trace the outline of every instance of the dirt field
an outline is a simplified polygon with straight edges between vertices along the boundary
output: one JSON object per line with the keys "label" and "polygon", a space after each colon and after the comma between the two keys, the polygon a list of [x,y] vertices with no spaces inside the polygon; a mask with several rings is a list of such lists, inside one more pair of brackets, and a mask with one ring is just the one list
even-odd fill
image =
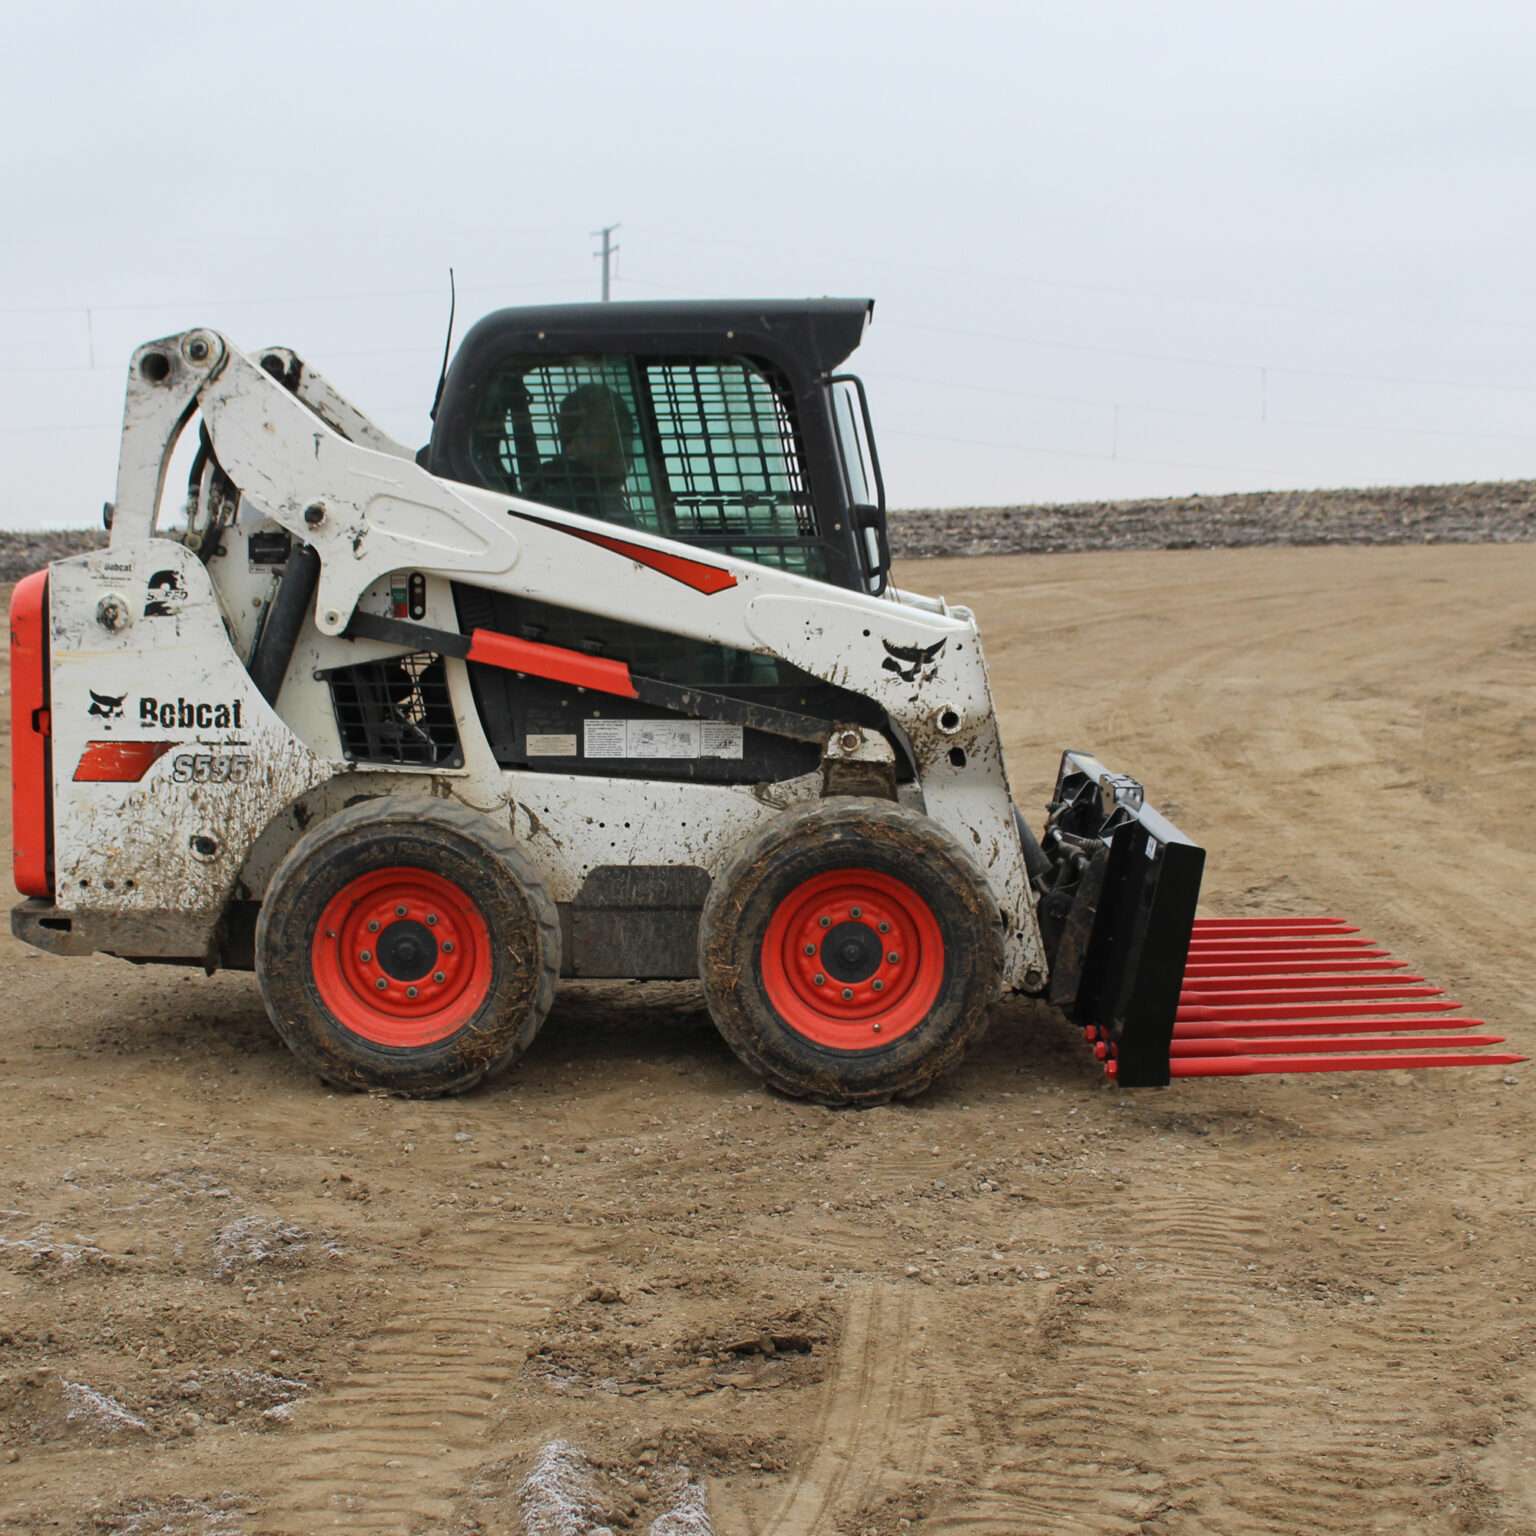
{"label": "dirt field", "polygon": [[[632,1532],[700,1536],[698,1479],[719,1536],[1348,1533],[1536,1533],[1536,1230],[1531,1069],[1210,1082],[1137,1095],[1107,1088],[1077,1038],[1043,1009],[1005,1005],[984,1047],[957,1075],[916,1104],[860,1113],[808,1109],[761,1092],[716,1038],[690,986],[567,989],[531,1055],[506,1081],[464,1100],[426,1104],[330,1094],[292,1064],[266,1024],[252,979],[47,958],[1,938],[0,1529],[7,1533],[522,1533]],[[1207,912],[1342,912],[1442,982],[1525,1051],[1536,1047],[1536,827],[1529,809],[1536,727],[1536,546],[1066,555],[908,565],[901,580],[979,609],[1020,802],[1042,802],[1061,745],[1084,745],[1147,779],[1154,799],[1210,848]]]}

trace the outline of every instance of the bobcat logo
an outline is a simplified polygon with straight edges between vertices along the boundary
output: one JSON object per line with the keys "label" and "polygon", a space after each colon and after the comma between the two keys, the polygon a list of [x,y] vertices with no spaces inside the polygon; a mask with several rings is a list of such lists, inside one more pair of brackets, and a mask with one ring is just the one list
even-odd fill
{"label": "bobcat logo", "polygon": [[110,696],[99,693],[94,690],[89,690],[91,703],[88,709],[88,716],[106,719],[115,719],[122,718],[124,713],[124,701],[127,695]]}
{"label": "bobcat logo", "polygon": [[947,643],[947,636],[929,647],[909,646],[894,646],[886,641],[881,641],[888,654],[882,665],[884,670],[893,671],[905,682],[916,682],[920,673],[927,669],[924,681],[931,680],[936,673],[934,662]]}

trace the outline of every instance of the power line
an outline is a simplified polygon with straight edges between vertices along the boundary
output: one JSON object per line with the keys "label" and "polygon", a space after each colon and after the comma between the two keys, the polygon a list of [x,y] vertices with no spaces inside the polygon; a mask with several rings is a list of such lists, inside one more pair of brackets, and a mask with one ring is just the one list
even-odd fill
{"label": "power line", "polygon": [[1110,344],[1077,342],[1048,337],[1028,336],[898,321],[893,323],[893,328],[1069,351],[1101,354],[1228,371],[1268,372],[1366,382],[1404,383],[1422,386],[1521,394],[1536,394],[1536,385],[1477,383],[1461,380],[1319,368],[1251,361],[1234,361],[1146,351]]}
{"label": "power line", "polygon": [[[966,328],[939,326],[901,320],[885,322],[882,329],[904,330],[1039,347],[1047,349],[1119,357],[1231,372],[1253,372],[1259,375],[1260,394],[1267,396],[1270,374],[1339,379],[1347,381],[1398,384],[1524,395],[1536,393],[1536,384],[1506,384],[1404,374],[1313,367],[1267,361],[1231,360],[1162,352],[1114,344],[1084,342],[1046,336],[1014,334]],[[630,285],[660,289],[672,286],[626,276],[624,281]],[[735,245],[747,242],[717,241],[712,243]]]}
{"label": "power line", "polygon": [[[148,312],[158,310],[205,307],[220,308],[352,302],[414,297],[440,297],[440,288],[412,288],[408,289],[336,293],[234,298],[197,298],[125,303],[79,303],[33,306],[0,306],[0,314],[24,315],[41,314],[78,314],[118,312]],[[542,288],[569,281],[568,272],[557,276],[506,283],[468,285],[465,292],[504,292],[517,289]]]}
{"label": "power line", "polygon": [[[916,261],[880,254],[860,257],[861,265],[896,268],[994,282],[1004,291],[1023,285],[1062,291],[1150,300],[1156,303],[1253,310],[1270,313],[1304,313],[1325,317],[1358,320],[1361,306],[1343,307],[1301,303],[1280,299],[1257,299],[1218,294],[1178,294],[1124,284],[1087,282],[1029,273]],[[650,240],[691,248],[702,244],[750,251],[775,249],[764,242],[644,225],[639,229]],[[1501,330],[1536,329],[1536,325],[1499,316],[1473,317],[1457,323]],[[1379,309],[1376,313],[1423,322],[1418,312],[1406,315],[1400,310]]]}
{"label": "power line", "polygon": [[986,394],[1000,397],[1082,406],[1115,412],[1128,411],[1222,422],[1237,425],[1259,425],[1335,431],[1379,431],[1431,437],[1536,443],[1536,434],[1422,427],[1387,418],[1337,418],[1325,420],[1274,415],[1268,412],[1267,401],[1261,400],[1259,415],[1251,416],[1193,408],[1023,390],[881,371],[876,378],[920,385],[924,387]]}
{"label": "power line", "polygon": [[957,445],[995,448],[1020,453],[1100,462],[1194,469],[1218,470],[1222,472],[1262,476],[1272,472],[1239,465],[1118,455],[1079,450],[1041,447],[1025,443],[951,436],[898,428],[883,431],[882,437],[913,439],[949,443]]}

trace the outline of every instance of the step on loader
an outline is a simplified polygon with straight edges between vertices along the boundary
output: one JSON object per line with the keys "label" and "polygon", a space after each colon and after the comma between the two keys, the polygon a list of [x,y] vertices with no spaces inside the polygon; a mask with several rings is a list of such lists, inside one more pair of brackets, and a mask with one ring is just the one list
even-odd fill
{"label": "step on loader", "polygon": [[[275,1028],[302,1061],[330,1083],[418,1096],[463,1091],[518,1058],[550,1012],[558,978],[699,978],[717,1027],[743,1062],[780,1091],[824,1102],[867,1104],[919,1093],[974,1045],[1002,993],[1045,997],[1068,1015],[1119,1085],[1163,1085],[1174,1076],[1509,1063],[1440,995],[1338,919],[1197,920],[1203,851],[1146,802],[1140,783],[1069,750],[1038,839],[1014,807],[977,627],[968,609],[893,585],[881,473],[863,385],[844,368],[873,312],[867,300],[597,305],[500,310],[470,330],[440,382],[430,443],[418,453],[392,440],[290,349],[245,352],[201,328],[142,345],[131,358],[109,546],[55,563],[16,586],[12,614],[16,935],[46,951],[254,971]],[[165,484],[178,440],[196,428],[185,502]]]}

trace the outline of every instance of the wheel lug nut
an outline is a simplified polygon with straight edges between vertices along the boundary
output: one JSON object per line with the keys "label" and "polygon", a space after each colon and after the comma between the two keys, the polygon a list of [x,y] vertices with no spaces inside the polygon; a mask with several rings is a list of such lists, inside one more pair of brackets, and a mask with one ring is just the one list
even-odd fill
{"label": "wheel lug nut", "polygon": [[445,941],[442,946],[443,951],[446,953],[452,953],[455,947],[452,941]]}
{"label": "wheel lug nut", "polygon": [[326,930],[326,937],[329,939],[335,939],[337,935],[335,930]]}
{"label": "wheel lug nut", "polygon": [[884,983],[881,979],[875,979],[872,983],[873,990],[877,992],[883,991]]}
{"label": "wheel lug nut", "polygon": [[371,962],[373,957],[370,950],[365,949],[360,952],[359,958],[362,963],[367,964]]}
{"label": "wheel lug nut", "polygon": [[890,923],[883,921],[878,924],[878,931],[883,934],[890,932]]}
{"label": "wheel lug nut", "polygon": [[900,963],[900,956],[898,952],[892,951],[887,954],[887,962],[892,965]]}
{"label": "wheel lug nut", "polygon": [[382,977],[375,982],[376,989],[382,991],[386,990],[388,984],[386,979]]}
{"label": "wheel lug nut", "polygon": [[414,986],[409,986],[406,990],[406,994],[409,999],[415,999],[418,995],[418,988]]}
{"label": "wheel lug nut", "polygon": [[817,973],[813,979],[814,985],[819,987],[825,985],[825,976],[821,973]]}
{"label": "wheel lug nut", "polygon": [[426,924],[429,926],[435,926],[438,922],[438,918],[436,914],[428,914],[425,919]]}
{"label": "wheel lug nut", "polygon": [[851,1001],[854,996],[852,989],[848,988],[843,988],[841,992],[841,996],[844,1001]]}
{"label": "wheel lug nut", "polygon": [[403,905],[397,905],[395,908],[395,915],[398,917],[403,917],[407,915],[407,907]]}
{"label": "wheel lug nut", "polygon": [[808,956],[814,955],[816,950],[816,945],[809,943],[804,946],[804,954]]}
{"label": "wheel lug nut", "polygon": [[376,920],[370,920],[367,926],[369,932],[378,932],[381,924]]}
{"label": "wheel lug nut", "polygon": [[441,985],[446,982],[446,974],[442,971],[436,971],[433,976],[434,983]]}
{"label": "wheel lug nut", "polygon": [[881,1032],[882,1025],[878,1022],[874,1022],[872,1026],[873,1032],[877,1033]]}
{"label": "wheel lug nut", "polygon": [[828,928],[831,924],[831,917],[823,916],[819,920],[819,926],[823,928]]}
{"label": "wheel lug nut", "polygon": [[855,906],[850,909],[850,917],[856,919],[860,918],[862,915],[862,908]]}

